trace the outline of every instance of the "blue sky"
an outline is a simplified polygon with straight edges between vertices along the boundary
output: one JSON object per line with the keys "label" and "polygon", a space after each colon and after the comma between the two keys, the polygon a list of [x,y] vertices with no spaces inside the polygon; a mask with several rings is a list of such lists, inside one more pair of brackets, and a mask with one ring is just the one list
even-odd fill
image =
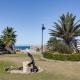
{"label": "blue sky", "polygon": [[13,27],[14,27],[14,28],[17,32],[16,31],[17,36],[17,40],[16,45],[24,45],[31,44],[29,45],[41,44],[41,28],[42,24],[44,24],[46,28],[46,30],[44,32],[44,42],[45,44],[48,40],[50,36],[48,33],[49,33],[49,30],[47,29],[51,29],[54,21],[55,23],[57,20],[63,13],[70,12],[77,16],[77,19],[80,19],[80,0],[0,0],[0,35],[2,31],[6,26]]}

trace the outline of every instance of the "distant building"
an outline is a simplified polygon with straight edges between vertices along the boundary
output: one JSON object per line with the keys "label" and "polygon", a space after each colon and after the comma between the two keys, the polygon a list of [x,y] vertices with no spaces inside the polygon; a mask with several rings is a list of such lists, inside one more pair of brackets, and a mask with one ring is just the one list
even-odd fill
{"label": "distant building", "polygon": [[[41,51],[41,45],[33,45],[32,48],[33,49],[36,51],[42,52]],[[47,47],[44,43],[43,47],[43,51],[46,51],[47,49]]]}

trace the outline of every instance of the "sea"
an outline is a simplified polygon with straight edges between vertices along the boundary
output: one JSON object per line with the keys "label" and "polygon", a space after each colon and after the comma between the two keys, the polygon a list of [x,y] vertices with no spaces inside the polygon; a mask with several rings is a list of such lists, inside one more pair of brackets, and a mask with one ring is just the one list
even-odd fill
{"label": "sea", "polygon": [[25,50],[26,49],[30,49],[32,47],[30,46],[15,46],[16,49]]}

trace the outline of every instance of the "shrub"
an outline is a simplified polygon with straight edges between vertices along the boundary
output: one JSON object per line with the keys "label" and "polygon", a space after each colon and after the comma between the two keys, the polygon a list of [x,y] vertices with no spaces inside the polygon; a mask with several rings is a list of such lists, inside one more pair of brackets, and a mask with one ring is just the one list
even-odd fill
{"label": "shrub", "polygon": [[73,52],[72,48],[66,45],[65,43],[61,42],[57,44],[56,49],[57,52],[65,54],[69,54],[73,53]]}
{"label": "shrub", "polygon": [[57,54],[46,52],[45,51],[43,55],[44,57],[44,58],[56,60],[67,61],[80,61],[80,54]]}
{"label": "shrub", "polygon": [[53,54],[48,52],[44,52],[43,55],[44,57],[49,59],[53,59]]}
{"label": "shrub", "polygon": [[65,54],[68,53],[69,54],[73,53],[73,49],[69,46],[64,43],[64,41],[58,40],[55,38],[50,38],[50,39],[47,44],[47,47],[49,51],[53,52],[57,52]]}

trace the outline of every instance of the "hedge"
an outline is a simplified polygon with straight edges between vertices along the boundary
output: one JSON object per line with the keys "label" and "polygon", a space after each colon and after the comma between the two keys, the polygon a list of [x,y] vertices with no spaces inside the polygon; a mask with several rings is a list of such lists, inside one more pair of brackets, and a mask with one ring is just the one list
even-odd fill
{"label": "hedge", "polygon": [[67,61],[80,61],[80,54],[56,54],[52,53],[54,54],[48,52],[44,52],[43,55],[44,58],[56,60]]}

